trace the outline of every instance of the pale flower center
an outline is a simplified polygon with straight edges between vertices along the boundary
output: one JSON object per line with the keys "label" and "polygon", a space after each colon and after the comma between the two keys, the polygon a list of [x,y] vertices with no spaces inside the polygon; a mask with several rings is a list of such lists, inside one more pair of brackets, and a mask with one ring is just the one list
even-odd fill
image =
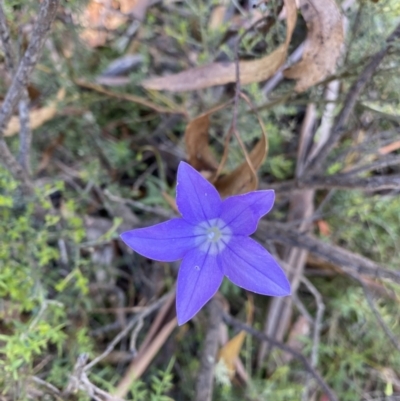
{"label": "pale flower center", "polygon": [[207,230],[207,239],[213,242],[218,242],[220,239],[222,234],[219,228],[217,227],[212,227]]}
{"label": "pale flower center", "polygon": [[196,244],[199,250],[206,252],[213,255],[221,252],[226,246],[230,240],[232,235],[230,228],[226,224],[223,220],[218,218],[216,219],[208,220],[201,223],[196,226],[195,230],[196,240]]}

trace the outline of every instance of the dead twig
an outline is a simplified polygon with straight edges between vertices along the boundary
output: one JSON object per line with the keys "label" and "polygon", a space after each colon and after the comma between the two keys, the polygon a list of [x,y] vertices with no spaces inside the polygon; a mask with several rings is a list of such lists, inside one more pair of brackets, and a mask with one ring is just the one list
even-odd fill
{"label": "dead twig", "polygon": [[[271,302],[268,312],[265,318],[264,329],[265,333],[279,341],[282,341],[289,326],[292,315],[293,299],[285,297],[283,298],[274,298]],[[306,189],[292,192],[290,201],[288,221],[300,221],[300,225],[299,229],[303,232],[309,230],[312,224],[311,218],[314,212],[314,199],[315,191]],[[311,103],[307,106],[306,114],[302,124],[298,149],[297,156],[296,177],[301,176],[307,157],[307,153],[314,135],[314,129],[316,118],[316,108],[315,104]],[[286,247],[285,261],[292,269],[287,272],[289,280],[291,284],[292,294],[296,292],[302,277],[307,257],[308,252],[305,248],[290,247]],[[258,357],[258,365],[261,366],[266,355],[269,351],[268,344],[262,342],[260,346]]]}
{"label": "dead twig", "polygon": [[315,156],[307,163],[305,174],[310,175],[322,169],[322,165],[330,152],[340,140],[345,132],[345,127],[347,124],[353,111],[358,99],[365,87],[372,77],[380,64],[391,49],[393,44],[400,36],[400,23],[388,38],[387,38],[385,47],[374,55],[372,56],[370,61],[366,66],[356,81],[351,87],[347,95],[342,108],[335,122],[328,139]]}
{"label": "dead twig", "polygon": [[393,282],[400,283],[400,272],[395,270],[390,270],[367,258],[338,246],[333,244],[327,243],[317,238],[312,235],[303,233],[283,224],[261,221],[259,224],[259,231],[262,235],[263,240],[272,240],[283,244],[295,246],[307,249],[312,253],[318,256],[325,261],[334,263],[344,272],[348,274],[359,273],[369,277],[392,280]]}
{"label": "dead twig", "polygon": [[[172,294],[165,302],[158,312],[144,338],[137,353],[131,361],[120,381],[117,385],[114,394],[120,397],[124,397],[129,392],[132,382],[140,377],[147,368],[156,354],[165,343],[168,338],[177,325],[174,308],[175,302],[175,294]],[[131,337],[131,345],[132,343],[132,339],[138,334],[134,333],[139,330],[140,320]],[[172,311],[174,317],[172,319],[168,319],[171,314]]]}
{"label": "dead twig", "polygon": [[19,138],[20,142],[18,158],[19,163],[28,175],[30,175],[30,152],[32,140],[32,131],[30,126],[29,103],[29,97],[26,88],[23,92],[22,97],[18,104],[20,127]]}
{"label": "dead twig", "polygon": [[301,362],[306,370],[312,375],[323,390],[327,396],[330,401],[339,401],[339,400],[334,392],[317,371],[313,367],[312,365],[304,355],[300,353],[288,346],[266,335],[261,332],[256,330],[250,326],[236,319],[227,313],[222,312],[223,319],[227,324],[235,327],[238,329],[243,330],[247,332],[253,336],[261,341],[268,342],[272,346],[278,348],[284,352],[288,353]]}
{"label": "dead twig", "polygon": [[44,0],[41,4],[39,14],[33,30],[32,36],[27,49],[18,66],[9,89],[0,110],[0,138],[2,138],[5,129],[11,118],[14,109],[21,96],[23,91],[27,84],[35,66],[39,59],[44,42],[48,32],[55,17],[60,0]]}
{"label": "dead twig", "polygon": [[[322,321],[324,313],[325,307],[322,297],[320,293],[316,288],[307,278],[303,276],[302,281],[307,288],[314,297],[317,306],[317,310],[315,319],[313,323],[313,333],[312,342],[311,359],[310,363],[313,368],[316,368],[318,363],[318,354],[320,342],[320,338],[322,326]],[[312,385],[309,375],[302,397],[302,401],[306,401],[310,399],[309,393]]]}
{"label": "dead twig", "polygon": [[[21,165],[28,175],[30,171],[29,163],[30,155],[30,149],[32,138],[32,132],[30,127],[29,106],[29,95],[25,86],[22,91],[22,96],[19,102],[20,137],[20,150],[18,160]],[[2,41],[5,57],[6,68],[11,77],[13,75],[16,63],[16,58],[12,46],[9,32],[3,8],[0,2],[0,40]]]}
{"label": "dead twig", "polygon": [[208,305],[209,316],[207,333],[204,342],[204,347],[202,353],[200,369],[198,375],[196,386],[195,401],[212,401],[214,373],[218,348],[220,326],[222,322],[222,307],[218,298],[214,297]]}
{"label": "dead twig", "polygon": [[148,206],[144,204],[141,202],[130,199],[122,198],[112,194],[107,190],[104,190],[103,193],[108,199],[114,202],[121,203],[128,205],[140,210],[155,214],[164,218],[170,218],[173,214],[161,208],[157,207]]}
{"label": "dead twig", "polygon": [[165,295],[132,318],[127,324],[125,328],[115,337],[107,347],[103,353],[98,356],[89,363],[84,367],[84,371],[88,371],[90,369],[107,356],[114,348],[133,328],[140,320],[145,318],[157,309],[171,296],[172,292]]}
{"label": "dead twig", "polygon": [[381,314],[376,306],[372,296],[368,288],[363,281],[357,278],[357,282],[358,281],[362,288],[368,304],[374,315],[379,325],[385,333],[388,338],[396,349],[396,350],[400,352],[400,342],[392,331],[388,326],[384,320]]}
{"label": "dead twig", "polygon": [[85,370],[85,366],[88,358],[88,354],[81,354],[78,359],[75,365],[74,370],[70,377],[67,385],[65,389],[62,393],[63,399],[68,399],[72,396],[76,395],[78,391],[82,391],[86,393],[90,398],[96,401],[125,401],[121,398],[116,396],[111,395],[98,387],[92,383],[90,381],[86,374]]}
{"label": "dead twig", "polygon": [[392,190],[396,190],[400,189],[400,174],[383,175],[364,178],[355,177],[346,173],[323,177],[307,177],[296,180],[290,180],[280,183],[268,185],[268,189],[273,189],[278,192],[285,192],[297,189],[350,189],[354,190],[356,189],[370,191]]}
{"label": "dead twig", "polygon": [[25,170],[18,162],[12,154],[8,146],[4,140],[4,132],[12,116],[14,110],[23,93],[27,86],[30,77],[36,64],[39,59],[43,45],[57,11],[59,0],[45,0],[41,2],[39,14],[36,22],[33,31],[28,47],[17,68],[0,110],[0,157],[4,165],[11,173],[15,179],[21,182],[23,193],[28,194],[33,193],[33,186]]}
{"label": "dead twig", "polygon": [[51,384],[43,380],[36,376],[31,376],[31,381],[36,385],[41,387],[47,390],[48,393],[54,396],[57,400],[61,401],[64,399],[61,397],[61,393],[60,390]]}

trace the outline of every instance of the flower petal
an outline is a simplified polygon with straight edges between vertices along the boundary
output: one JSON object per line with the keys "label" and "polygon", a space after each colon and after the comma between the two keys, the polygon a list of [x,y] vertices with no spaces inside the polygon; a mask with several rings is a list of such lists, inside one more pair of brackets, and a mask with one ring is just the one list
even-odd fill
{"label": "flower petal", "polygon": [[232,232],[241,235],[249,235],[255,232],[260,218],[271,210],[274,203],[275,195],[274,190],[264,190],[262,191],[254,191],[246,194],[230,197],[222,202],[222,208],[220,218],[231,228]]}
{"label": "flower petal", "polygon": [[223,274],[221,269],[217,263],[216,258],[207,253],[202,253],[195,250],[187,252],[183,260],[178,274],[177,287],[176,303],[178,323],[182,325],[192,318],[213,296],[218,291],[223,279]]}
{"label": "flower petal", "polygon": [[291,294],[290,285],[284,272],[270,254],[259,244],[248,237],[234,236],[227,245],[225,249],[218,257],[224,274],[236,285],[250,291],[260,294],[274,296],[286,296]]}
{"label": "flower petal", "polygon": [[181,162],[178,169],[177,186],[177,194],[176,199],[178,208],[184,219],[190,222],[196,223],[212,219],[218,217],[221,209],[221,200],[216,188],[204,178],[195,169],[185,162]]}
{"label": "flower petal", "polygon": [[174,261],[183,258],[186,253],[191,249],[195,247],[195,242],[196,236],[194,232],[195,227],[181,218],[176,218],[162,223],[145,228],[137,229],[125,232],[121,234],[121,239],[131,248],[138,253],[148,258],[160,261]]}

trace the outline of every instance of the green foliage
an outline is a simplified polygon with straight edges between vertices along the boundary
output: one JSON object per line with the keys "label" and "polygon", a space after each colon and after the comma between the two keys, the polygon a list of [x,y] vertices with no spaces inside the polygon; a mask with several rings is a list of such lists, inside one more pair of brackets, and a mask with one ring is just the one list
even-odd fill
{"label": "green foliage", "polygon": [[397,196],[379,196],[379,195],[367,197],[361,192],[357,191],[338,191],[335,196],[329,212],[329,222],[333,229],[333,239],[337,242],[346,243],[346,247],[352,250],[360,252],[379,262],[386,264],[394,268],[398,266],[400,259],[399,245],[400,233],[400,198]]}
{"label": "green foliage", "polygon": [[173,357],[168,365],[165,370],[160,370],[155,374],[151,375],[151,382],[149,387],[142,381],[138,380],[133,382],[130,389],[132,393],[132,401],[173,401],[173,399],[166,395],[173,386],[172,382],[173,376],[171,372],[175,361]]}
{"label": "green foliage", "polygon": [[[396,372],[400,367],[400,361],[393,351],[393,346],[379,325],[369,306],[361,289],[350,286],[345,287],[337,278],[331,284],[329,289],[334,297],[328,299],[328,320],[329,328],[320,346],[320,354],[321,362],[327,369],[327,377],[338,394],[341,394],[341,399],[348,401],[359,399],[365,386],[365,382],[372,372],[381,372],[390,365]],[[400,316],[394,303],[382,300],[377,303],[377,307],[385,322],[398,338],[400,332],[399,328]],[[378,375],[378,388],[383,391],[387,383],[382,375]],[[334,289],[338,288],[343,288],[340,292]]]}
{"label": "green foliage", "polygon": [[[0,199],[2,199],[0,210],[0,235],[2,239],[0,249],[0,316],[6,329],[0,335],[1,348],[0,353],[0,387],[6,389],[15,381],[22,381],[24,376],[30,375],[36,361],[48,353],[49,347],[53,347],[59,358],[66,352],[65,346],[68,336],[66,329],[69,324],[68,307],[71,301],[70,294],[71,289],[66,283],[68,277],[62,280],[57,273],[52,271],[54,265],[59,259],[59,251],[56,245],[58,240],[67,241],[71,246],[75,246],[83,239],[82,220],[74,216],[63,219],[53,211],[46,195],[62,188],[60,184],[45,187],[36,197],[26,204],[21,203],[17,186],[5,169],[0,169]],[[68,276],[75,275],[77,292],[87,294],[88,283],[86,278],[78,274],[79,270],[77,266]],[[77,343],[84,344],[90,349],[87,332],[81,330],[77,336]],[[54,292],[54,288],[60,292],[59,296]]]}

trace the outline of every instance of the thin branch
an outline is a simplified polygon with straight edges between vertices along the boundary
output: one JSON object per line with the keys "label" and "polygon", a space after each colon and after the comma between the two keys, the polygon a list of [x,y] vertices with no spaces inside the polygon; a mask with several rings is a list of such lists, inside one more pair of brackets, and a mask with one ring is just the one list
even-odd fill
{"label": "thin branch", "polygon": [[32,36],[27,49],[17,68],[11,84],[0,110],[0,138],[2,138],[5,130],[12,116],[14,110],[21,96],[23,91],[27,84],[35,66],[39,59],[46,36],[56,15],[58,5],[60,0],[43,0],[41,4],[39,14],[33,30]]}
{"label": "thin branch", "polygon": [[104,190],[103,193],[105,197],[114,202],[121,203],[131,206],[134,208],[148,212],[160,216],[164,218],[171,218],[172,215],[173,217],[173,213],[171,212],[166,211],[166,210],[159,207],[155,207],[149,206],[146,205],[141,202],[130,199],[122,198],[118,196],[111,194],[109,190]]}
{"label": "thin branch", "polygon": [[[17,161],[11,152],[7,144],[4,140],[4,132],[12,116],[14,110],[18,102],[26,89],[27,84],[31,74],[40,56],[41,51],[45,38],[56,15],[59,0],[44,0],[41,4],[39,13],[29,45],[15,72],[12,82],[9,88],[0,110],[0,159],[16,180],[22,183],[22,192],[27,195],[33,193],[33,186],[25,170]],[[2,39],[8,61],[8,66],[11,72],[14,64],[11,45],[4,14],[2,11],[2,21],[0,22]],[[22,125],[25,143],[22,149],[25,153],[30,144],[29,135],[24,135],[27,133],[26,126],[24,130]],[[23,114],[23,123],[26,124],[26,118]],[[23,113],[27,110],[23,108]]]}
{"label": "thin branch", "polygon": [[[25,171],[29,174],[29,156],[32,137],[29,121],[29,96],[26,87],[23,87],[22,96],[19,102],[20,132],[20,151],[18,160]],[[13,50],[4,10],[0,2],[0,38],[2,42],[4,51],[6,68],[10,75],[13,76],[16,63],[16,58]]]}
{"label": "thin branch", "polygon": [[4,11],[2,4],[0,1],[0,38],[2,42],[5,60],[6,68],[8,72],[12,73],[15,67],[15,57],[11,42],[11,40],[8,28]]}
{"label": "thin branch", "polygon": [[266,82],[263,88],[262,87],[262,92],[267,99],[272,92],[284,79],[283,71],[290,66],[298,62],[301,58],[303,54],[305,42],[302,42],[289,56],[287,60],[284,65],[280,67],[276,73],[269,79]]}
{"label": "thin branch", "polygon": [[137,323],[136,327],[132,330],[132,332],[130,340],[129,350],[133,357],[136,357],[137,355],[137,349],[136,344],[137,338],[140,332],[143,327],[144,323],[144,319],[142,318],[140,318]]}
{"label": "thin branch", "polygon": [[[277,297],[272,300],[265,319],[263,332],[268,335],[273,337],[279,341],[283,341],[292,317],[293,305],[293,301],[291,297],[287,298]],[[314,213],[314,204],[315,190],[305,190],[295,191],[290,194],[290,202],[289,207],[288,222],[296,221],[300,222],[300,229],[302,232],[310,229],[312,222],[310,219]],[[311,102],[307,107],[306,113],[301,126],[299,142],[297,153],[296,177],[300,177],[307,158],[307,153],[314,135],[314,128],[316,120],[316,106]],[[293,270],[287,272],[293,294],[297,291],[305,267],[308,251],[305,249],[294,247],[285,247],[284,260]],[[261,343],[258,355],[258,366],[261,366],[266,354],[270,352],[266,343]]]}
{"label": "thin branch", "polygon": [[171,292],[165,295],[155,302],[147,307],[146,309],[139,313],[134,317],[131,320],[126,326],[111,342],[107,347],[105,351],[94,359],[84,367],[84,372],[90,369],[107,356],[124,337],[128,335],[128,334],[138,322],[146,317],[161,306],[166,300],[168,298],[171,296]]}
{"label": "thin branch", "polygon": [[30,174],[30,152],[32,140],[32,131],[30,127],[29,102],[29,96],[26,88],[24,88],[21,100],[19,101],[19,105],[18,107],[19,111],[20,131],[19,136],[20,142],[18,158],[19,163],[28,175]]}
{"label": "thin branch", "polygon": [[368,172],[395,166],[400,165],[400,155],[386,155],[371,163],[359,166],[356,166],[342,174],[344,176],[356,175],[356,174]]}
{"label": "thin branch", "polygon": [[[322,326],[322,321],[325,309],[325,305],[322,297],[320,293],[316,288],[307,278],[303,276],[302,281],[314,297],[317,305],[317,311],[315,319],[313,323],[313,336],[312,340],[311,363],[312,368],[316,368],[318,363],[318,354],[320,343],[320,338]],[[308,377],[304,391],[302,395],[302,400],[306,401],[310,399],[309,395],[311,384],[311,382]]]}
{"label": "thin branch", "polygon": [[259,231],[262,235],[263,240],[273,240],[280,243],[307,249],[312,253],[319,256],[323,260],[336,264],[345,272],[349,274],[360,273],[374,278],[389,279],[396,283],[400,283],[400,271],[386,269],[373,261],[358,254],[354,253],[335,245],[323,241],[315,237],[293,229],[293,227],[287,227],[283,224],[268,222],[260,222],[259,227]]}
{"label": "thin branch", "polygon": [[290,347],[266,335],[261,332],[254,329],[250,326],[234,318],[230,315],[222,311],[223,315],[223,319],[227,324],[249,333],[261,341],[267,342],[272,346],[280,349],[283,351],[288,353],[301,362],[306,370],[313,376],[328,397],[330,401],[339,401],[337,397],[334,392],[321,376],[313,367],[306,357],[302,354],[298,352]]}
{"label": "thin branch", "polygon": [[320,150],[318,154],[309,162],[306,168],[305,175],[309,175],[313,172],[320,170],[329,153],[340,140],[345,132],[345,127],[347,124],[353,111],[359,97],[366,86],[370,81],[376,70],[385,57],[391,49],[394,41],[400,37],[400,23],[391,35],[387,38],[385,47],[374,55],[364,69],[357,80],[351,87],[347,95],[343,106],[335,122],[334,126],[328,139],[324,146]]}
{"label": "thin branch", "polygon": [[383,175],[364,178],[355,177],[346,173],[323,177],[306,177],[296,180],[290,180],[275,184],[268,184],[268,189],[273,189],[278,192],[285,192],[297,189],[350,189],[355,190],[355,189],[371,191],[392,190],[396,190],[400,189],[400,174]]}
{"label": "thin branch", "polygon": [[357,280],[362,287],[365,296],[368,304],[374,315],[378,323],[381,327],[395,348],[400,352],[400,342],[392,331],[388,326],[377,308],[375,304],[372,296],[369,290],[363,281],[357,278]]}
{"label": "thin branch", "polygon": [[[15,66],[15,59],[5,15],[4,10],[0,2],[0,39],[2,43],[5,57],[5,61],[6,69],[12,77]],[[29,189],[30,184],[27,177],[25,176],[25,172],[18,164],[9,150],[7,145],[4,140],[0,139],[0,155],[2,156],[3,162],[13,174],[15,178],[22,182],[23,182],[25,188],[24,192],[27,194],[31,192],[30,187]],[[25,97],[27,97],[26,88],[24,88],[24,97],[20,102],[20,106],[27,107],[27,103]],[[21,121],[21,131],[25,124],[26,120],[24,117]],[[29,126],[29,119],[28,121],[28,128]]]}
{"label": "thin branch", "polygon": [[34,376],[33,376],[30,378],[33,383],[44,388],[57,399],[60,400],[62,400],[61,395],[61,393],[58,388],[57,388],[51,384],[43,380],[38,377]]}
{"label": "thin branch", "polygon": [[21,190],[24,195],[31,195],[34,191],[33,185],[25,171],[22,167],[17,161],[11,152],[7,144],[3,138],[0,138],[0,160],[3,165],[10,171],[15,180],[21,183]]}
{"label": "thin branch", "polygon": [[217,297],[214,297],[208,305],[209,317],[209,324],[205,340],[204,341],[204,347],[202,352],[201,363],[196,385],[196,392],[195,401],[212,401],[214,374],[218,344],[220,324],[222,323],[222,307]]}

